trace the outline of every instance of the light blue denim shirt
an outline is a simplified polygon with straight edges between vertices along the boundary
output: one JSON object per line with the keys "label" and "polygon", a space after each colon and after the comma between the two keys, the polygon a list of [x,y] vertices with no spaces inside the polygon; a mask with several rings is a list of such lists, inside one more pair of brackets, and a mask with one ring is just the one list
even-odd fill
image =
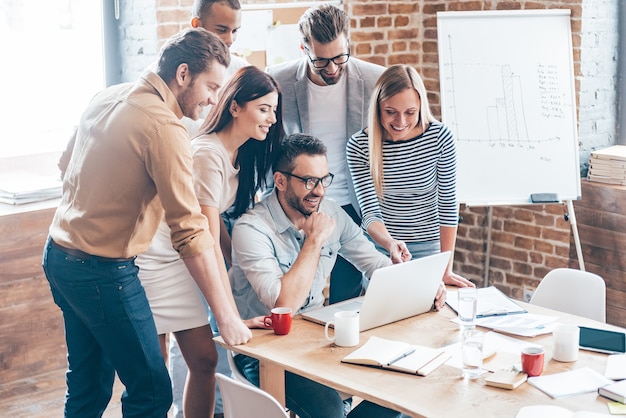
{"label": "light blue denim shirt", "polygon": [[[282,277],[294,264],[306,238],[302,232],[297,229],[285,214],[274,191],[237,220],[232,235],[233,265],[229,273],[233,293],[239,312],[243,319],[267,314],[274,306],[280,292]],[[323,306],[324,301],[323,290],[339,253],[369,278],[376,269],[392,264],[389,258],[377,251],[374,246],[340,206],[331,200],[326,199],[321,202],[320,211],[329,215],[335,220],[336,225],[332,234],[321,250],[321,255],[309,295],[298,313]]]}

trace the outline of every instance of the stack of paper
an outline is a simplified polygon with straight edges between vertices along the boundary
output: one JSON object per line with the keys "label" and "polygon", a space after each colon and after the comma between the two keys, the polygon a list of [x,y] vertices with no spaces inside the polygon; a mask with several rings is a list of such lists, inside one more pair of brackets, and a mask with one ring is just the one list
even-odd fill
{"label": "stack of paper", "polygon": [[565,372],[528,378],[529,383],[553,398],[557,398],[597,391],[601,387],[614,383],[612,380],[608,379],[587,366],[582,368]]}
{"label": "stack of paper", "polygon": [[589,161],[588,180],[597,182],[613,184],[626,185],[626,145],[617,145],[592,152]]}
{"label": "stack of paper", "polygon": [[[515,314],[526,313],[527,311],[494,286],[477,289],[477,306],[476,317],[481,318]],[[451,290],[447,292],[446,304],[458,314],[458,290]]]}
{"label": "stack of paper", "polygon": [[0,202],[16,205],[46,200],[60,197],[62,193],[62,182],[58,177],[50,176],[40,176],[25,172],[15,172],[10,175],[0,176]]}

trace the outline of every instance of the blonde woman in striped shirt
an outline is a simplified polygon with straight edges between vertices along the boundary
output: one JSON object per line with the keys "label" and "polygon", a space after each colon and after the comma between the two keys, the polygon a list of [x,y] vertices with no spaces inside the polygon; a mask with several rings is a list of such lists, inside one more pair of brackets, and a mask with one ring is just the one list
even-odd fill
{"label": "blonde woman in striped shirt", "polygon": [[[370,101],[368,127],[352,135],[347,146],[347,160],[362,214],[362,225],[379,250],[388,255],[396,262],[425,256],[444,251],[454,252],[459,212],[456,194],[456,155],[455,142],[451,132],[446,126],[434,118],[429,108],[426,90],[422,79],[413,67],[406,65],[395,65],[388,68],[379,78]],[[452,271],[453,261],[452,257],[443,279],[445,284],[466,287],[475,285]]]}

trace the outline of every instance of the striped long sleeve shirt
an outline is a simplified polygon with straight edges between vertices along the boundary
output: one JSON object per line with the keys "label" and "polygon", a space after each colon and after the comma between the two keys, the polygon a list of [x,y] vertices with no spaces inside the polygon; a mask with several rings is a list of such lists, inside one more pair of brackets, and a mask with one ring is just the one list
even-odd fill
{"label": "striped long sleeve shirt", "polygon": [[377,197],[370,172],[368,142],[367,134],[362,130],[351,137],[347,145],[347,158],[357,197],[362,213],[363,227],[366,231],[370,223],[383,222],[392,238],[408,242],[423,242],[439,240],[440,235],[439,226],[457,226],[459,211],[456,196],[456,148],[452,133],[443,123],[435,122],[420,136],[404,141],[383,141],[383,198]]}

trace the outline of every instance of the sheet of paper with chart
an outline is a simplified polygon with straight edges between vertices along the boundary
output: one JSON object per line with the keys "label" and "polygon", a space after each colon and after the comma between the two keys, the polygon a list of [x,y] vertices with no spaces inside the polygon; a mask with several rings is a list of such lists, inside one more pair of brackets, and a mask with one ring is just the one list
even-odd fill
{"label": "sheet of paper with chart", "polygon": [[552,201],[576,200],[581,194],[573,63],[573,52],[569,10],[505,10],[495,11],[438,12],[437,16],[442,120],[452,131],[457,143],[457,186],[459,202],[472,205],[530,204],[532,195],[543,194],[556,197]]}

